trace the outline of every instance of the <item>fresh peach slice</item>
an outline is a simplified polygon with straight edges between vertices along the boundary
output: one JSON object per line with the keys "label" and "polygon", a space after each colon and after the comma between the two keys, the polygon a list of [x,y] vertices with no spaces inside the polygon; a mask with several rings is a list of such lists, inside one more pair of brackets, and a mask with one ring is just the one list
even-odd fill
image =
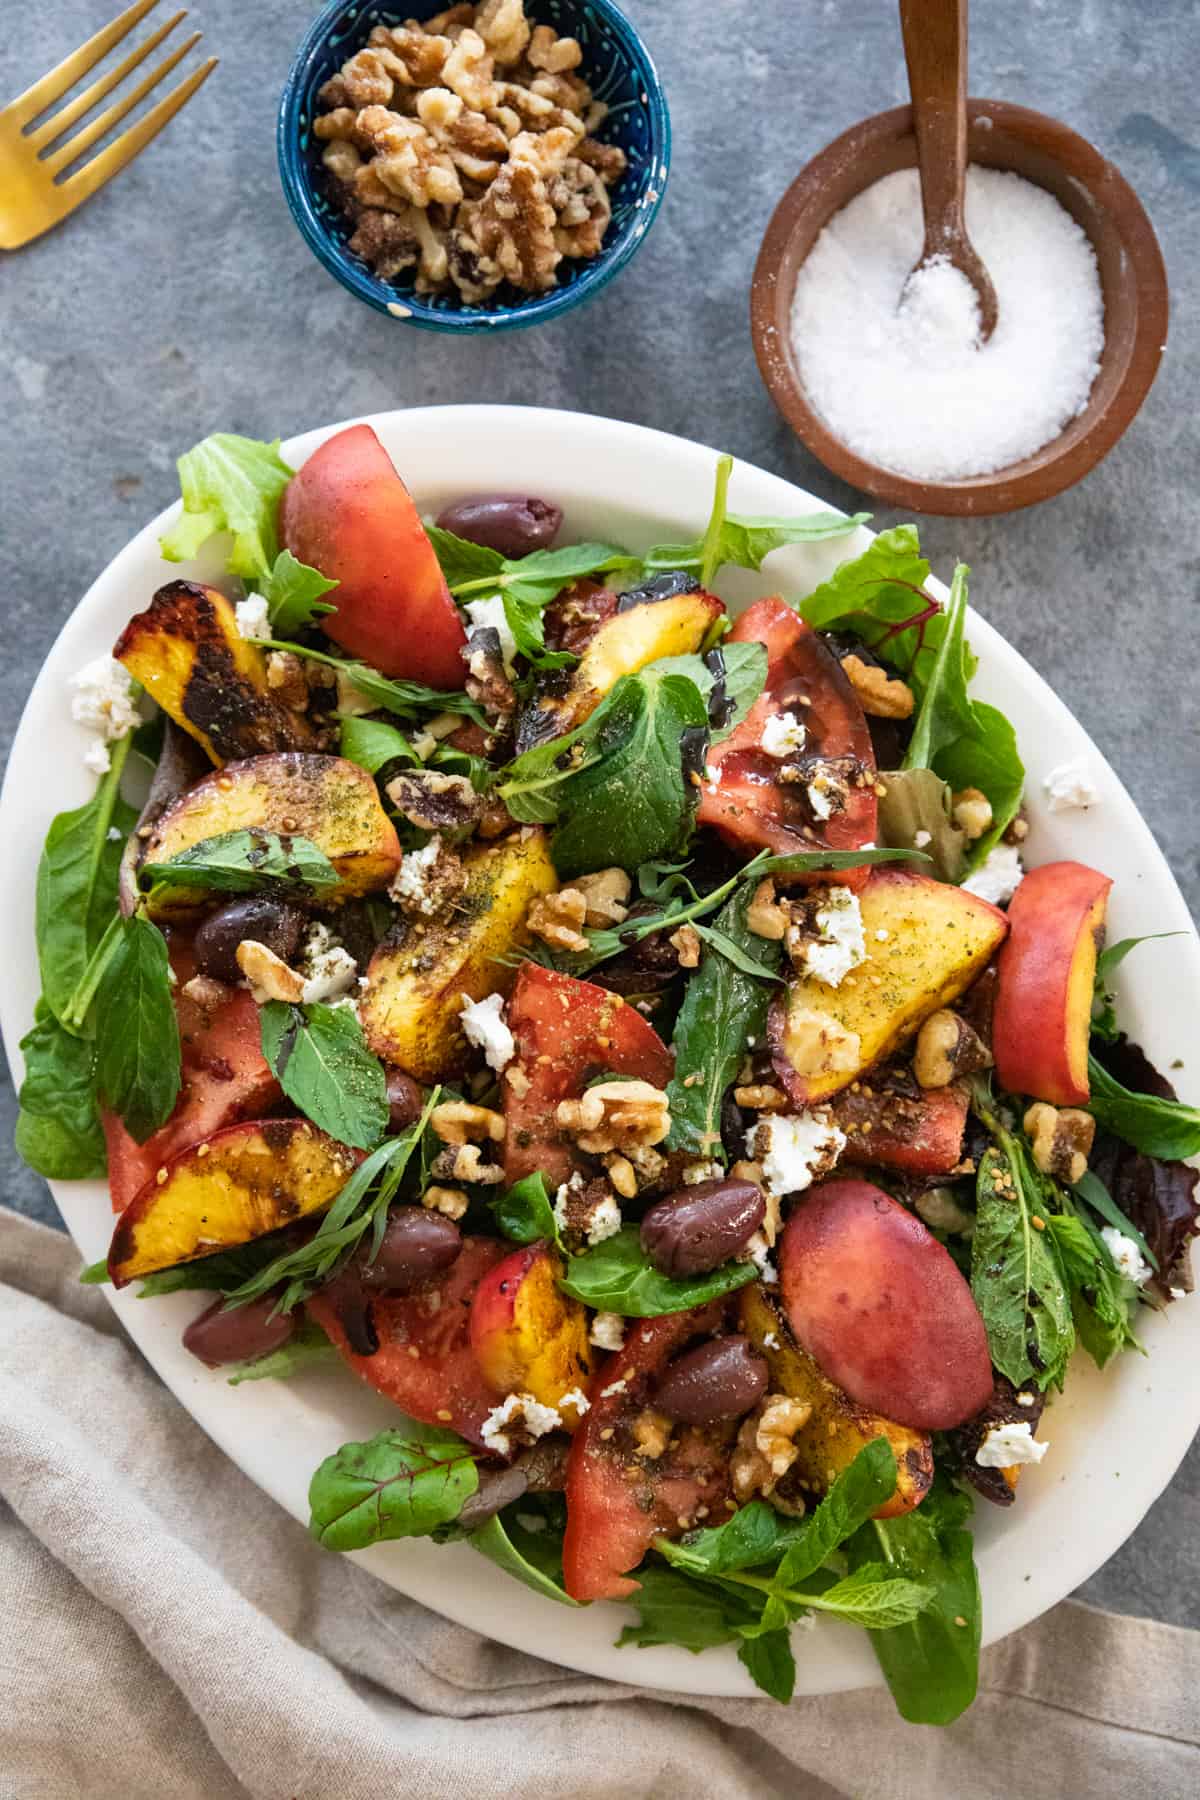
{"label": "fresh peach slice", "polygon": [[999,1081],[1005,1089],[1060,1106],[1078,1106],[1089,1099],[1088,1043],[1098,945],[1102,941],[1110,878],[1080,863],[1065,861],[1039,866],[1025,876],[1009,907],[1010,935],[1000,955],[993,1025],[993,1047]]}
{"label": "fresh peach slice", "polygon": [[908,1209],[865,1180],[831,1180],[811,1192],[790,1217],[779,1246],[779,1271],[784,1304],[793,1333],[823,1372],[855,1402],[902,1425],[925,1431],[946,1429],[976,1415],[991,1395],[993,1379],[986,1332],[969,1287],[948,1253]]}
{"label": "fresh peach slice", "polygon": [[470,1316],[470,1343],[478,1366],[488,1384],[501,1396],[517,1392],[528,1393],[543,1404],[560,1410],[567,1430],[574,1429],[579,1416],[575,1406],[561,1407],[562,1396],[587,1385],[593,1367],[585,1307],[561,1291],[556,1283],[563,1271],[560,1257],[544,1243],[516,1249],[484,1275],[473,1297]]}

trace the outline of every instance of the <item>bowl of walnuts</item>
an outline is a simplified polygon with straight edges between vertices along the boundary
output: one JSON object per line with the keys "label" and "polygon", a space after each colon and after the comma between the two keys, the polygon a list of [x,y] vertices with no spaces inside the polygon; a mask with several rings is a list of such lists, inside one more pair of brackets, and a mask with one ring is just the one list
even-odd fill
{"label": "bowl of walnuts", "polygon": [[394,9],[376,0],[330,0],[305,35],[283,90],[276,141],[287,204],[312,251],[340,284],[383,313],[426,329],[469,332],[529,326],[557,316],[600,291],[632,257],[656,217],[668,175],[671,126],[661,82],[641,38],[611,0],[472,0],[440,9],[419,0]]}

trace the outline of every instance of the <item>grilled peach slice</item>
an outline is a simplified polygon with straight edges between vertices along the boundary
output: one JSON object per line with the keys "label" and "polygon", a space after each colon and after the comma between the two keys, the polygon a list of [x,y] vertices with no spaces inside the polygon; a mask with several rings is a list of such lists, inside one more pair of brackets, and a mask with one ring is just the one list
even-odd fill
{"label": "grilled peach slice", "polygon": [[781,1306],[756,1282],[738,1295],[741,1327],[767,1361],[770,1371],[770,1389],[808,1404],[812,1409],[809,1421],[793,1438],[800,1455],[787,1478],[788,1489],[793,1481],[808,1494],[820,1497],[866,1445],[882,1435],[891,1443],[897,1467],[897,1489],[875,1515],[884,1519],[910,1511],[922,1502],[931,1485],[934,1469],[931,1440],[927,1434],[913,1430],[860,1405],[824,1375],[814,1358],[798,1344]]}
{"label": "grilled peach slice", "polygon": [[304,1217],[325,1212],[361,1160],[360,1154],[328,1136],[304,1119],[244,1122],[227,1128],[177,1154],[145,1185],[118,1219],[107,1262],[114,1285],[120,1287],[139,1277],[246,1243]]}
{"label": "grilled peach slice", "polygon": [[240,636],[232,603],[216,589],[180,579],[159,588],[147,609],[134,615],[116,643],[113,654],[173,720],[199,743],[216,765],[273,751],[309,749],[316,741],[314,729],[302,715],[282,705],[268,685],[264,649]]}
{"label": "grilled peach slice", "polygon": [[385,942],[371,959],[359,1011],[368,1043],[376,1054],[428,1083],[458,1070],[467,1052],[458,1021],[464,995],[475,1001],[508,988],[515,972],[500,960],[526,940],[525,919],[531,901],[559,886],[542,829],[527,828],[493,845],[476,848],[466,856],[467,886],[452,915],[433,930],[409,924],[398,942]]}
{"label": "grilled peach slice", "polygon": [[859,896],[868,957],[834,988],[810,976],[801,976],[773,1005],[769,1025],[774,1064],[782,1084],[798,1106],[811,1105],[850,1085],[864,1070],[891,1055],[929,1015],[964,993],[1006,936],[1008,923],[1000,910],[965,890],[892,866],[874,867]]}
{"label": "grilled peach slice", "polygon": [[791,1215],[780,1241],[778,1263],[784,1308],[796,1338],[822,1371],[858,1405],[919,1431],[947,1429],[977,1414],[991,1394],[993,1378],[985,1328],[969,1288],[951,1257],[914,1214],[864,1179],[835,1179],[813,1189]]}
{"label": "grilled peach slice", "polygon": [[473,1296],[470,1318],[470,1343],[483,1377],[500,1397],[517,1392],[529,1393],[542,1404],[559,1409],[567,1429],[572,1430],[579,1421],[575,1406],[561,1407],[562,1396],[586,1386],[593,1368],[586,1312],[582,1304],[562,1292],[556,1283],[563,1270],[561,1258],[545,1243],[515,1249],[484,1276]]}
{"label": "grilled peach slice", "polygon": [[[367,771],[340,757],[303,753],[278,753],[228,765],[222,773],[206,776],[164,811],[146,845],[145,862],[163,863],[203,840],[236,830],[257,829],[306,837],[328,856],[339,878],[338,888],[321,896],[332,902],[384,888],[395,875],[401,854],[397,835],[381,804],[373,778]],[[150,912],[156,919],[196,907],[197,891],[158,884]]]}
{"label": "grilled peach slice", "polygon": [[1006,1089],[1060,1106],[1078,1106],[1089,1099],[1088,1046],[1098,944],[1102,943],[1110,878],[1080,863],[1065,861],[1043,865],[1029,872],[1018,888],[1009,907],[1010,934],[999,958],[993,1029],[993,1046],[999,1080]]}

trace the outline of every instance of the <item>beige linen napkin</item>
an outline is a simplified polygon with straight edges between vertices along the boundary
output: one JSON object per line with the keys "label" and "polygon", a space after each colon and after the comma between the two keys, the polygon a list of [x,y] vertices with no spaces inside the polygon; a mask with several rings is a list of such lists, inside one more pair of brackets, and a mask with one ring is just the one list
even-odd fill
{"label": "beige linen napkin", "polygon": [[234,1800],[383,1800],[395,1796],[567,1796],[852,1797],[877,1800],[921,1794],[1003,1800],[1125,1795],[1164,1800],[1200,1792],[1200,1634],[1067,1604],[986,1654],[982,1695],[971,1713],[948,1731],[903,1726],[882,1690],[799,1701],[785,1709],[767,1701],[708,1702],[640,1691],[565,1672],[453,1626],[317,1546],[207,1440],[125,1339],[101,1294],[76,1284],[80,1259],[68,1239],[0,1210],[0,1795],[5,1800]]}

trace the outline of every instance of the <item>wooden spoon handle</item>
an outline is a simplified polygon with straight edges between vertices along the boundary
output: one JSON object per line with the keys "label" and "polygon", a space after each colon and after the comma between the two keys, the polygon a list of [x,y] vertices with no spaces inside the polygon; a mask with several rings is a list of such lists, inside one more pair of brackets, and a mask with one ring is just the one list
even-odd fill
{"label": "wooden spoon handle", "polygon": [[926,236],[923,257],[949,252],[965,235],[963,207],[967,157],[966,130],[967,0],[900,0],[899,8],[915,124]]}

